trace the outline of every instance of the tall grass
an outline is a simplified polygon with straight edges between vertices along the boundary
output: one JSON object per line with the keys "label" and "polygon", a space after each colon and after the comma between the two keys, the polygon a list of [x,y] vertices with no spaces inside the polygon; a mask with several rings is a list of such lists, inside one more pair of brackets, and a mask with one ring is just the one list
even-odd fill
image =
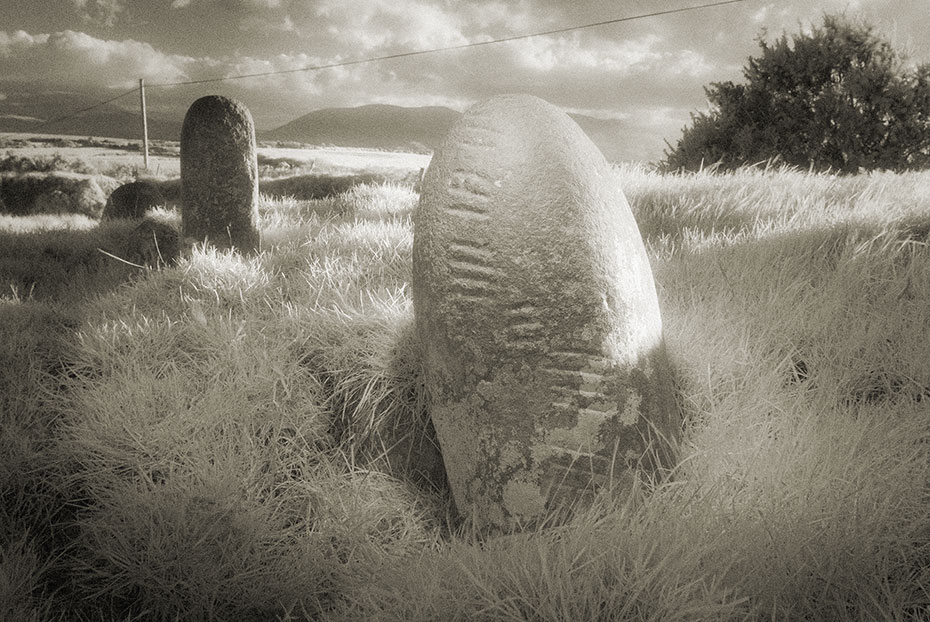
{"label": "tall grass", "polygon": [[[77,249],[119,242],[119,224],[71,232],[6,232],[4,249],[63,258],[45,273],[3,275],[14,287],[3,301],[0,437],[4,460],[0,598],[18,618],[38,620],[437,620],[918,620],[930,613],[930,497],[930,333],[925,316],[930,304],[930,178],[923,174],[832,177],[787,170],[670,176],[627,167],[619,172],[645,238],[658,287],[679,402],[687,417],[682,459],[669,483],[606,495],[563,525],[488,541],[455,519],[426,408],[409,290],[414,193],[400,185],[361,185],[337,197],[314,201],[268,199],[262,210],[263,251],[249,258],[197,246],[172,267],[101,275]],[[78,296],[67,281],[83,279]]]}

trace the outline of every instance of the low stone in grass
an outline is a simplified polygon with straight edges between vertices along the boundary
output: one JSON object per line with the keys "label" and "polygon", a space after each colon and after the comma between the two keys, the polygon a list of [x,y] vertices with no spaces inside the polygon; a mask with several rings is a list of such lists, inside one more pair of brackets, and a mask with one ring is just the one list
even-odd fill
{"label": "low stone in grass", "polygon": [[134,181],[123,185],[116,189],[109,197],[103,212],[102,219],[111,219],[115,218],[136,219],[142,218],[149,209],[165,204],[165,199],[155,184],[145,181]]}
{"label": "low stone in grass", "polygon": [[504,95],[475,105],[455,124],[431,160],[414,220],[412,290],[418,335],[424,349],[430,409],[456,505],[480,525],[503,530],[535,524],[551,513],[558,514],[605,488],[629,489],[637,470],[653,471],[672,464],[680,421],[663,342],[661,320],[653,277],[640,233],[615,174],[595,146],[569,117],[538,97]]}
{"label": "low stone in grass", "polygon": [[243,252],[258,250],[260,237],[257,227],[259,194],[254,124],[249,110],[242,104],[226,97],[212,95],[200,98],[191,105],[183,121],[180,145],[182,222],[183,237],[201,241],[207,240],[218,248],[235,248]]}
{"label": "low stone in grass", "polygon": [[124,257],[129,261],[136,264],[154,267],[169,265],[177,259],[180,255],[181,242],[179,229],[175,224],[162,220],[146,217],[128,235],[124,252]]}

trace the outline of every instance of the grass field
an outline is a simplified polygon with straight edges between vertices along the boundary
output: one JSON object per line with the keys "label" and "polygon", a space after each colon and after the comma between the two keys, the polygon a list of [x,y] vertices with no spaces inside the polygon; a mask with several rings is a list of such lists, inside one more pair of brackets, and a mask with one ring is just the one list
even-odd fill
{"label": "grass field", "polygon": [[615,493],[560,527],[486,540],[455,519],[441,476],[424,401],[410,295],[413,190],[396,184],[359,186],[340,196],[312,201],[266,200],[262,210],[263,251],[252,258],[197,247],[175,267],[140,271],[95,250],[118,247],[130,226],[75,218],[0,218],[0,391],[0,619],[36,621],[249,620],[922,620],[930,612],[930,173],[836,177],[781,170],[665,176],[630,167],[618,169],[650,253],[686,428],[680,465],[664,485]]}
{"label": "grass field", "polygon": [[[79,161],[96,172],[108,174],[142,168],[143,158],[139,140],[19,133],[2,133],[0,137],[0,152],[11,151],[21,157],[45,159],[58,158],[65,161]],[[428,166],[430,155],[348,148],[304,146],[300,148],[268,143],[258,146],[259,166],[269,161],[274,169],[274,163],[287,162],[290,168],[312,167],[315,172],[334,174],[375,173],[389,174],[401,170],[416,170]],[[180,176],[179,141],[152,141],[149,152],[148,174],[167,178]]]}

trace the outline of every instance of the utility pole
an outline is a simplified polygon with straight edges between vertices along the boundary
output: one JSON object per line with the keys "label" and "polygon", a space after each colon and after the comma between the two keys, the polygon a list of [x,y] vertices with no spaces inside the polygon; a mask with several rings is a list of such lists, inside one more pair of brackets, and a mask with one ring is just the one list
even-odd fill
{"label": "utility pole", "polygon": [[147,121],[145,95],[144,84],[144,78],[139,78],[139,85],[143,135],[143,146],[144,168],[148,170],[148,140]]}

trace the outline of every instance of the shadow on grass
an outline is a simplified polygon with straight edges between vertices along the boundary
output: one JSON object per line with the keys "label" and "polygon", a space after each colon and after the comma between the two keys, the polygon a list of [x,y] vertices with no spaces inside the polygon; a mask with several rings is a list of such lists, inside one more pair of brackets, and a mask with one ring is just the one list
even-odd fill
{"label": "shadow on grass", "polygon": [[[29,603],[51,602],[38,592],[54,593],[70,581],[56,561],[69,546],[73,536],[65,526],[73,523],[76,505],[59,485],[67,475],[60,472],[64,467],[48,457],[55,444],[60,412],[57,396],[69,380],[75,334],[85,322],[85,302],[112,291],[144,271],[133,263],[144,261],[137,252],[149,242],[153,227],[170,228],[170,224],[154,220],[115,220],[89,228],[41,228],[67,225],[67,218],[41,217],[10,224],[11,228],[22,227],[25,231],[0,230],[0,369],[0,474],[0,521],[0,542],[22,552],[21,560],[0,555],[0,575],[23,577],[9,590],[0,589],[0,601],[15,601],[17,619],[47,619]],[[159,238],[165,241],[164,231],[159,228]]]}
{"label": "shadow on grass", "polygon": [[49,398],[59,387],[67,365],[65,352],[81,321],[79,306],[72,304],[60,304],[49,301],[0,299],[0,551],[0,575],[6,579],[0,586],[0,618],[14,620],[53,620],[48,595],[61,589],[69,580],[55,561],[70,544],[72,535],[66,526],[74,517],[73,505],[57,483],[59,466],[49,459],[49,449],[54,446],[58,412]]}
{"label": "shadow on grass", "polygon": [[0,599],[9,609],[0,608],[0,614],[15,612],[13,619],[53,619],[54,615],[44,613],[50,602],[47,595],[58,591],[70,581],[56,560],[69,547],[73,536],[65,526],[73,523],[75,505],[59,485],[65,475],[49,456],[55,444],[59,414],[55,396],[66,382],[75,335],[84,322],[85,302],[121,286],[143,270],[119,259],[133,243],[139,227],[139,221],[119,220],[88,229],[48,229],[20,232],[0,231],[0,376],[0,544],[20,553],[19,557],[0,555],[0,575],[19,579],[0,590]]}
{"label": "shadow on grass", "polygon": [[6,296],[44,300],[56,300],[63,303],[76,303],[87,297],[110,291],[139,272],[140,268],[116,259],[124,256],[128,240],[138,223],[130,221],[115,221],[89,230],[51,230],[21,233],[0,232],[0,284]]}

